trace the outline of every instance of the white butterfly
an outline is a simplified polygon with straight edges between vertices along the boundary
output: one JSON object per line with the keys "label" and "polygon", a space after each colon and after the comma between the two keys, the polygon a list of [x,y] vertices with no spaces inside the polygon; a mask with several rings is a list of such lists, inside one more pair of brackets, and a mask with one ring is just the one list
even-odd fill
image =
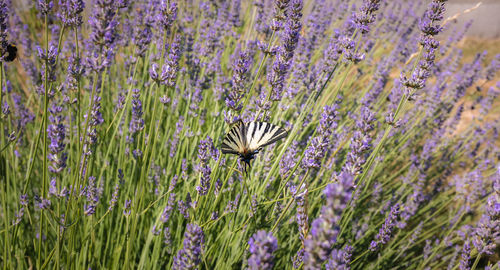
{"label": "white butterfly", "polygon": [[250,161],[255,158],[255,156],[262,148],[275,142],[287,136],[287,131],[281,127],[265,122],[250,122],[246,124],[240,121],[226,134],[222,144],[222,153],[227,154],[235,154],[239,155],[241,160],[246,164],[245,169],[246,171],[246,166],[250,167]]}

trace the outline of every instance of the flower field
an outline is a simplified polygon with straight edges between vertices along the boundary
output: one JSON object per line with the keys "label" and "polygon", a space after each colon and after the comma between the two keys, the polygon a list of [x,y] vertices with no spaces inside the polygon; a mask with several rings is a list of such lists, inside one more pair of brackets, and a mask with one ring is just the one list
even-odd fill
{"label": "flower field", "polygon": [[[447,0],[403,1],[353,0],[36,0],[26,5],[16,1],[0,0],[0,266],[4,269],[432,269],[500,269],[500,141],[499,136],[500,54],[460,47],[470,24],[459,26],[444,16]],[[273,126],[286,131],[284,138],[265,145]]]}

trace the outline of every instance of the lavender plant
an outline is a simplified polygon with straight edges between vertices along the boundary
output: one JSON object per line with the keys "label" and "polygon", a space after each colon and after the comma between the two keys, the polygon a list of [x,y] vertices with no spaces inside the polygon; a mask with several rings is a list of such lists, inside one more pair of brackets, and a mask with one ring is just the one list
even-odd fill
{"label": "lavender plant", "polygon": [[[499,116],[499,52],[470,52],[459,45],[471,23],[462,26],[445,18],[446,0],[406,1],[384,1],[304,0],[181,1],[173,0],[120,1],[104,0],[39,0],[26,6],[14,1],[0,0],[0,247],[2,269],[448,269],[498,269],[500,182]],[[242,172],[237,156],[221,154],[220,147],[225,134],[238,121],[266,121],[286,128],[289,136],[261,151],[246,174]],[[10,45],[18,48],[17,60],[7,62]],[[446,37],[442,32],[454,26],[454,33]]]}

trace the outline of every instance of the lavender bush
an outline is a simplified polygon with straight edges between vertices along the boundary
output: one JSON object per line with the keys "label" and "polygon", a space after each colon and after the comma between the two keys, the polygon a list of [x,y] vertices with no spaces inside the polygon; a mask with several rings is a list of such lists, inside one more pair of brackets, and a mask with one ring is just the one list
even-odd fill
{"label": "lavender bush", "polygon": [[[458,46],[469,24],[462,29],[445,18],[446,0],[407,1],[289,0],[226,1],[160,0],[129,1],[125,0],[39,0],[26,7],[15,1],[0,0],[0,183],[1,189],[0,264],[7,269],[498,269],[500,233],[500,160],[498,108],[500,58],[481,51],[469,61]],[[247,175],[236,155],[223,155],[219,149],[225,134],[236,121],[266,121],[286,128],[289,136],[259,153]],[[7,61],[11,44],[17,45],[17,60]],[[442,30],[456,28],[447,38],[440,37]],[[464,113],[474,116],[464,124]]]}

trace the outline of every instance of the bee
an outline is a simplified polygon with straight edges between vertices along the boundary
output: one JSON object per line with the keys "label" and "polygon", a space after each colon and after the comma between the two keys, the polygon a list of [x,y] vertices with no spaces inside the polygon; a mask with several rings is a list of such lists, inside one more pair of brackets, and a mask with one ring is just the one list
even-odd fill
{"label": "bee", "polygon": [[8,44],[6,50],[7,55],[4,57],[4,61],[9,62],[11,62],[16,59],[18,50],[16,46],[12,44]]}

